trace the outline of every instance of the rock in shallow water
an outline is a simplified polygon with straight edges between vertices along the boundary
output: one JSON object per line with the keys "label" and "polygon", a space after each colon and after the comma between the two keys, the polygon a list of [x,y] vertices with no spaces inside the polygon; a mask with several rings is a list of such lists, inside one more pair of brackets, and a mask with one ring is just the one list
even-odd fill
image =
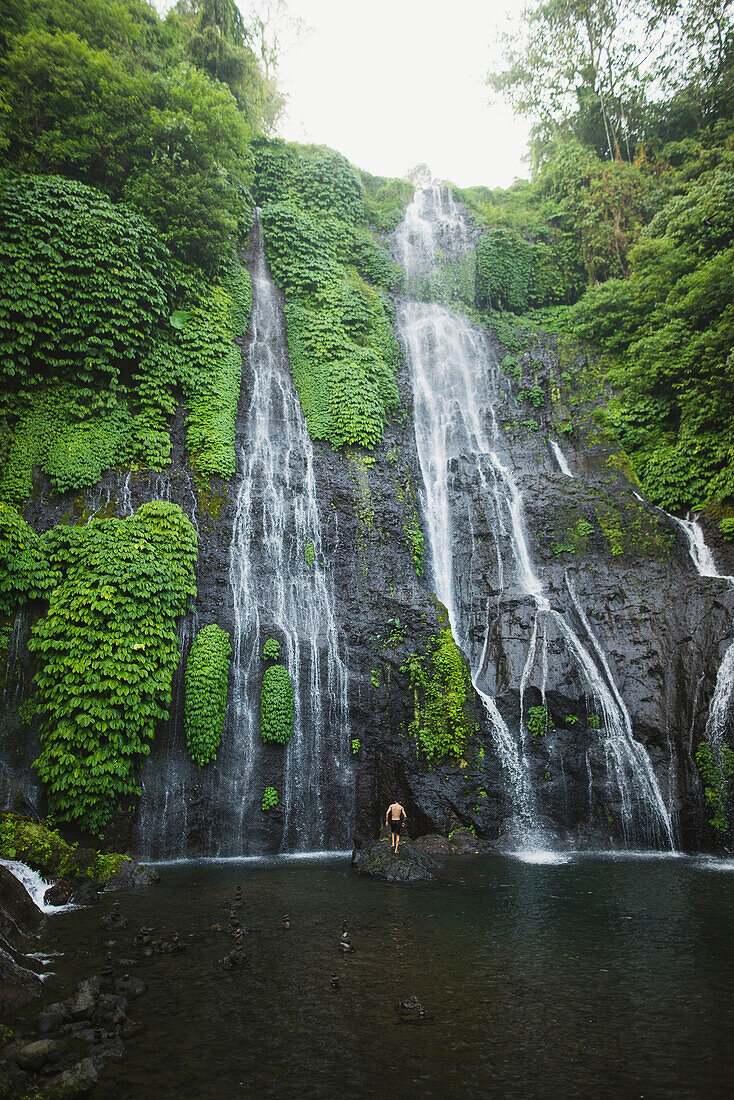
{"label": "rock in shallow water", "polygon": [[35,1073],[49,1061],[57,1061],[65,1051],[65,1043],[48,1039],[41,1039],[24,1046],[14,1058],[20,1069]]}
{"label": "rock in shallow water", "polygon": [[91,1095],[98,1080],[98,1075],[92,1057],[83,1058],[76,1066],[64,1071],[49,1087],[45,1095],[51,1100],[71,1100],[71,1098]]}
{"label": "rock in shallow water", "polygon": [[408,883],[434,880],[436,871],[441,867],[437,860],[413,847],[409,842],[401,844],[397,853],[393,852],[389,841],[377,841],[368,848],[354,850],[351,863],[359,873],[393,883]]}

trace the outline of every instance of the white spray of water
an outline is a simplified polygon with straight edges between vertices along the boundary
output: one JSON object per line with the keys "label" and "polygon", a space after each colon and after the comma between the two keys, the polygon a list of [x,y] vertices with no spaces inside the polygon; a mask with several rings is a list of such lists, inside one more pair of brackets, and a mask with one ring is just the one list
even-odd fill
{"label": "white spray of water", "polygon": [[52,914],[75,908],[74,904],[58,905],[50,905],[44,902],[45,894],[51,884],[43,879],[38,873],[20,861],[2,859],[0,863],[5,867],[20,881],[35,904],[43,913]]}

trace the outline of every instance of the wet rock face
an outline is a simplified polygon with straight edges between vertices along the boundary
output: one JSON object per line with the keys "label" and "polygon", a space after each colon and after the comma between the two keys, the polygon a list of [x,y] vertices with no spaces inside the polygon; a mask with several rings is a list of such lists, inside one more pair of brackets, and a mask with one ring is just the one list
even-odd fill
{"label": "wet rock face", "polygon": [[[559,357],[548,345],[531,352],[533,375],[546,394],[546,405],[531,412],[538,430],[522,426],[528,412],[512,395],[519,388],[502,379],[497,407],[502,456],[521,494],[527,547],[551,611],[560,613],[592,655],[605,683],[616,687],[637,741],[644,744],[680,843],[696,846],[703,838],[702,791],[692,752],[702,738],[719,665],[732,635],[732,592],[723,581],[698,576],[680,528],[653,506],[637,499],[617,450],[597,433],[591,413],[561,442],[572,476],[565,475],[548,440],[559,438],[550,397]],[[466,707],[476,727],[463,758],[427,761],[407,732],[415,705],[404,664],[411,655],[423,655],[440,628],[429,542],[420,503],[423,486],[414,433],[412,384],[407,363],[397,377],[405,418],[391,421],[373,455],[335,451],[314,441],[314,470],[324,558],[333,578],[336,621],[349,674],[349,737],[357,750],[320,775],[326,847],[342,847],[377,836],[387,805],[397,797],[407,809],[409,835],[448,834],[470,826],[479,838],[509,843],[513,810],[512,780],[503,766],[481,698],[471,692]],[[510,526],[498,530],[490,496],[473,457],[457,453],[449,466],[449,498],[454,524],[455,600],[468,632],[463,646],[481,689],[494,699],[508,728],[515,733],[524,723],[523,745],[540,824],[560,843],[600,846],[624,842],[624,808],[588,684],[558,622],[550,614],[541,622],[513,570],[497,565],[512,558]],[[50,497],[42,484],[24,514],[39,531],[61,522],[83,522],[93,513],[124,516],[151,498],[173,499],[192,518],[199,532],[197,609],[180,624],[181,663],[174,678],[170,722],[162,726],[142,771],[144,793],[136,816],[120,822],[119,850],[129,843],[148,858],[216,854],[216,837],[243,836],[249,852],[275,852],[282,846],[284,805],[265,813],[234,798],[231,778],[249,763],[226,748],[234,742],[233,679],[218,764],[199,772],[188,759],[183,725],[185,660],[197,629],[214,622],[233,634],[235,625],[229,555],[236,510],[236,485],[214,480],[205,492],[197,490],[184,456],[182,411],[173,423],[173,464],[165,474],[106,475],[101,485],[87,493]],[[20,795],[38,800],[30,764],[39,753],[37,731],[22,728],[16,711],[27,695],[32,671],[25,648],[35,608],[18,618],[11,677],[12,704],[5,744],[20,745],[6,770],[5,803]],[[268,745],[257,758],[250,783],[260,795],[283,766],[284,748]],[[417,574],[411,527],[417,522],[425,538],[423,572]],[[304,660],[296,693],[309,692],[313,666]],[[250,383],[246,372],[237,431],[241,441]],[[722,572],[734,572],[725,547],[712,538]],[[547,712],[532,732],[527,725],[530,707]],[[345,811],[344,790],[353,790],[353,812]],[[528,651],[535,633],[536,659],[528,666]],[[322,667],[321,692],[332,692]],[[494,342],[495,357],[501,361],[505,350]]]}
{"label": "wet rock face", "polygon": [[[692,754],[704,731],[717,671],[731,635],[732,594],[725,582],[698,576],[681,529],[657,508],[637,498],[613,446],[583,428],[564,446],[574,477],[564,475],[546,439],[552,435],[549,410],[537,433],[504,433],[503,445],[522,499],[527,546],[551,609],[562,614],[593,658],[605,683],[615,685],[637,741],[644,745],[680,844],[700,845],[703,833],[701,786]],[[507,842],[513,810],[507,782],[479,699],[470,702],[478,729],[464,761],[445,759],[430,767],[406,733],[414,703],[402,666],[409,654],[422,652],[438,628],[428,548],[426,574],[418,579],[404,538],[405,507],[397,497],[393,456],[399,448],[401,466],[419,488],[421,481],[410,418],[404,430],[391,426],[369,472],[371,523],[364,523],[364,489],[358,490],[349,462],[323,448],[318,466],[319,489],[336,579],[340,622],[347,636],[352,683],[352,736],[360,740],[356,779],[356,836],[363,839],[376,835],[386,806],[397,796],[407,808],[411,836],[472,826],[479,836]],[[523,687],[524,722],[531,707],[547,711],[546,726],[524,738],[531,783],[536,793],[539,825],[560,843],[604,847],[625,842],[623,806],[588,683],[561,628],[550,620],[543,635],[538,627],[538,655]],[[511,576],[499,577],[496,527],[474,462],[456,459],[451,467],[458,601],[470,629],[467,657],[482,664],[481,688],[494,697],[510,729],[520,725],[520,686],[535,625],[536,609]],[[583,517],[594,530],[569,551],[567,534]],[[508,385],[499,418],[518,414]],[[638,836],[646,835],[642,812],[633,805],[630,818]],[[400,380],[403,399],[409,408],[412,394],[405,367]],[[553,350],[541,352],[550,365]]]}

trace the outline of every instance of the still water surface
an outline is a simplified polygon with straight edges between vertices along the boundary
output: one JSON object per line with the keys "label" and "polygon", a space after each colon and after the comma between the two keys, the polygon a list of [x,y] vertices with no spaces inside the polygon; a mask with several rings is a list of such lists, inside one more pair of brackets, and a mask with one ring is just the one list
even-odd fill
{"label": "still water surface", "polygon": [[[95,1097],[134,1100],[247,1096],[336,1097],[401,1095],[405,1097],[729,1097],[733,1090],[734,865],[700,859],[585,856],[549,865],[498,857],[455,863],[443,883],[418,887],[392,886],[355,877],[346,858],[271,862],[205,862],[161,866],[162,885],[116,895],[130,924],[111,949],[117,975],[127,970],[144,978],[149,990],[128,1011],[144,1027],[127,1039],[124,1060],[104,1070]],[[112,905],[111,897],[94,909],[65,912],[47,920],[43,948],[62,952],[45,987],[46,1002],[68,996],[79,977],[101,971],[107,949],[98,919]],[[213,923],[229,927],[229,903],[239,882],[244,889],[240,920],[252,930],[246,940],[247,966],[227,972],[219,961],[233,947],[229,935],[208,930]],[[188,945],[185,954],[141,959],[134,968],[116,961],[137,956],[132,938],[140,925],[154,925],[166,939],[176,930]],[[403,1021],[394,1006],[414,994],[427,1009],[425,1022]],[[337,949],[345,919],[355,950],[346,956]],[[340,978],[338,992],[330,987],[333,972]]]}

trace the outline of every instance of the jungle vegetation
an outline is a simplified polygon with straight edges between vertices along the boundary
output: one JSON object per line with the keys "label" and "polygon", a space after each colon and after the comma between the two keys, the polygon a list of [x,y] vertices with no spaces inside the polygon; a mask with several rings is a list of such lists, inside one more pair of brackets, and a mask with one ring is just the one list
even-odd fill
{"label": "jungle vegetation", "polygon": [[478,247],[478,300],[483,308],[523,315],[523,325],[540,324],[579,337],[597,349],[612,399],[607,408],[607,425],[616,432],[648,496],[667,510],[709,510],[730,534],[734,494],[734,23],[729,0],[631,3],[627,0],[542,0],[526,12],[520,38],[505,41],[506,68],[489,74],[488,83],[532,121],[532,181],[519,181],[507,190],[471,189],[462,194],[486,228]]}

